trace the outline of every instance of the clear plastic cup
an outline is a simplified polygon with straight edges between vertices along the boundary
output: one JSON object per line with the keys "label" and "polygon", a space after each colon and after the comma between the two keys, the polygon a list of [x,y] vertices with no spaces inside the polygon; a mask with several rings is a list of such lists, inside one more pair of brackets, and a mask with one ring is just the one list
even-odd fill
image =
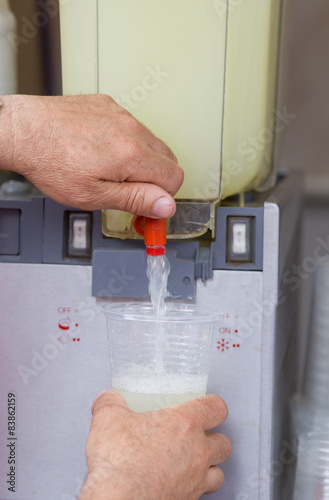
{"label": "clear plastic cup", "polygon": [[291,402],[292,428],[294,436],[299,436],[304,433],[327,431],[329,434],[329,417],[327,409],[319,409],[311,402],[298,392],[293,398]]}
{"label": "clear plastic cup", "polygon": [[329,263],[325,262],[320,264],[316,274],[314,299],[311,330],[305,378],[303,392],[303,396],[314,409],[318,410],[329,411],[329,365],[328,361],[329,357]]}
{"label": "clear plastic cup", "polygon": [[111,367],[112,389],[122,395],[131,409],[138,412],[154,410],[193,399],[205,395],[209,369],[210,348],[212,344],[214,323],[221,317],[216,311],[190,304],[168,303],[165,315],[157,317],[150,303],[112,303],[102,307],[107,319]]}

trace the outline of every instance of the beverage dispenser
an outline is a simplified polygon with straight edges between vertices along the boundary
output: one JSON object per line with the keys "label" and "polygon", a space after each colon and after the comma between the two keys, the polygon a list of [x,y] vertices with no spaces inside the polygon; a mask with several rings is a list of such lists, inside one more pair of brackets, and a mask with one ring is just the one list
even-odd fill
{"label": "beverage dispenser", "polygon": [[[223,0],[133,0],[109,1],[73,0],[61,6],[62,61],[64,94],[97,93],[108,94],[129,111],[173,150],[185,172],[185,181],[177,194],[179,225],[173,220],[168,226],[169,238],[188,238],[205,233],[209,229],[215,231],[215,207],[221,199],[252,189],[264,189],[274,183],[273,162],[274,123],[273,114],[275,108],[281,12],[281,0],[252,0],[235,2]],[[103,219],[103,233],[112,237],[136,237],[131,216],[105,211]]]}
{"label": "beverage dispenser", "polygon": [[[107,93],[130,112],[173,150],[185,172],[185,181],[176,196],[177,212],[167,223],[167,255],[171,268],[168,284],[171,299],[215,310],[218,318],[211,354],[208,390],[225,398],[231,414],[220,430],[232,440],[233,453],[223,465],[226,480],[220,491],[206,498],[237,500],[292,500],[291,479],[296,458],[295,445],[289,434],[289,399],[296,389],[295,363],[298,302],[297,278],[301,204],[301,179],[292,171],[281,171],[275,176],[273,154],[275,134],[287,126],[294,117],[275,103],[281,19],[281,0],[72,0],[60,2],[63,84],[64,94]],[[4,183],[0,189],[0,272],[4,285],[0,289],[0,301],[6,314],[0,315],[1,349],[7,353],[0,366],[0,435],[7,437],[8,394],[20,411],[16,421],[19,443],[15,449],[17,460],[16,492],[8,492],[5,479],[8,472],[7,453],[0,454],[0,497],[6,500],[77,500],[86,472],[84,449],[89,427],[91,402],[100,389],[111,387],[106,323],[100,307],[113,302],[148,299],[145,246],[135,229],[135,216],[117,211],[85,211],[58,204],[30,187]]]}

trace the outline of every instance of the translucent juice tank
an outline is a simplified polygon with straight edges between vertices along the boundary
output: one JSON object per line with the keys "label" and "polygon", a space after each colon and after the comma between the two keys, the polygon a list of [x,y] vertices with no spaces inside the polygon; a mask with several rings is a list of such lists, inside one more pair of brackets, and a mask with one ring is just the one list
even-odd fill
{"label": "translucent juice tank", "polygon": [[[252,189],[261,189],[270,185],[273,179],[272,158],[274,135],[273,119],[275,106],[281,13],[281,0],[72,0],[61,4],[62,61],[64,94],[107,93],[127,109],[173,150],[185,172],[185,182],[175,197],[178,202],[177,223],[168,231],[178,237],[192,237],[214,227],[214,208],[221,199]],[[135,236],[130,215],[106,210],[103,215],[103,230],[105,234],[122,238]]]}

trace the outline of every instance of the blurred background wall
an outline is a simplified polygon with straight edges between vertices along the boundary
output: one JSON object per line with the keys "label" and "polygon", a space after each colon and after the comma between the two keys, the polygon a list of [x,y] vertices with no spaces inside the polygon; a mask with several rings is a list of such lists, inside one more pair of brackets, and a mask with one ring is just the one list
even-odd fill
{"label": "blurred background wall", "polygon": [[287,167],[292,166],[304,171],[305,177],[305,196],[303,216],[303,228],[301,240],[300,273],[303,277],[302,282],[300,327],[301,349],[300,379],[302,380],[303,366],[302,362],[307,354],[309,340],[307,335],[310,331],[312,322],[311,307],[316,265],[311,266],[315,261],[315,250],[319,245],[319,238],[329,243],[329,65],[328,61],[329,47],[329,2],[325,0],[285,0],[283,38],[278,107],[286,106],[289,113],[297,115],[277,138],[277,165]]}
{"label": "blurred background wall", "polygon": [[304,169],[307,174],[307,184],[308,194],[329,194],[329,179],[328,172],[329,150],[329,66],[328,62],[329,44],[329,0],[286,0],[283,34],[283,45],[281,67],[281,77],[279,93],[281,105],[285,104],[290,112],[297,116],[278,138],[278,164],[292,165]]}
{"label": "blurred background wall", "polygon": [[49,94],[61,94],[60,48],[59,29],[59,9],[58,0],[52,0],[48,3],[47,0],[10,0],[10,6],[16,17],[17,23],[17,34],[18,78],[18,91],[22,94],[36,94],[40,95]]}

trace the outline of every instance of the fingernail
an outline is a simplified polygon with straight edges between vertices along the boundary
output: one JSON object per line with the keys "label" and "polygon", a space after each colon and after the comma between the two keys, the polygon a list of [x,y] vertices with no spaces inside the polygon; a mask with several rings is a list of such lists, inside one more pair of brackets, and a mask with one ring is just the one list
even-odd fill
{"label": "fingernail", "polygon": [[107,390],[102,390],[104,391],[99,392],[95,398],[94,397],[93,404],[98,400],[96,399],[99,399],[105,392],[106,394]]}
{"label": "fingernail", "polygon": [[160,197],[154,204],[152,210],[152,214],[154,217],[165,218],[170,218],[174,211],[174,209],[172,202],[169,199],[165,197]]}

